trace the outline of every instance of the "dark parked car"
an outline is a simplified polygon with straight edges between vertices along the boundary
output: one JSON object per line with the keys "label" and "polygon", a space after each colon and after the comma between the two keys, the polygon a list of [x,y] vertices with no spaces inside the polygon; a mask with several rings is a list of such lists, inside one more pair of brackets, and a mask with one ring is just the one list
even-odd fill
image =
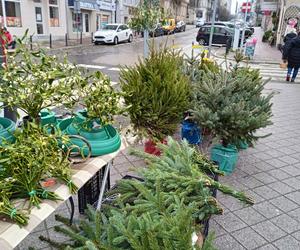
{"label": "dark parked car", "polygon": [[[225,45],[228,38],[233,36],[233,34],[234,34],[232,30],[224,26],[216,26],[218,25],[214,26],[214,30],[212,43],[215,44]],[[196,39],[197,42],[201,45],[207,45],[209,42],[209,38],[211,29],[211,25],[205,25],[199,29]]]}
{"label": "dark parked car", "polygon": [[[233,30],[232,31],[234,32],[235,26],[233,22],[227,22],[217,21],[216,20],[215,25],[219,26],[223,26],[228,28]],[[246,26],[245,33],[245,37],[248,38],[254,33],[254,28],[249,28],[251,27]],[[206,22],[205,25],[211,25],[211,22]],[[242,28],[241,31],[242,33]]]}
{"label": "dark parked car", "polygon": [[[149,31],[149,36],[154,37],[163,36],[165,33],[163,27],[162,29],[162,24],[158,23],[153,30]],[[144,34],[142,31],[142,36],[143,38]]]}
{"label": "dark parked car", "polygon": [[184,32],[186,29],[186,25],[184,21],[181,21],[177,22],[175,30],[175,32]]}

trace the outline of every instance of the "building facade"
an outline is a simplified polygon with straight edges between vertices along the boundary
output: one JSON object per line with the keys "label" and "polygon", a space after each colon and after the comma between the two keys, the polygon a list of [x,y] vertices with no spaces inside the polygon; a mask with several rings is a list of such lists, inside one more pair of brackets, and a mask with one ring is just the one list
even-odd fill
{"label": "building facade", "polygon": [[212,5],[213,1],[211,0],[190,0],[189,5],[189,22],[191,23],[195,23],[196,20],[200,18],[204,19],[206,21],[210,21],[212,16]]}
{"label": "building facade", "polygon": [[55,38],[63,37],[67,31],[66,22],[66,4],[65,0],[0,0],[0,26],[4,26],[8,28],[12,35],[22,36],[28,28],[30,34],[35,36],[33,37],[40,37],[49,36],[50,33]]}
{"label": "building facade", "polygon": [[78,1],[78,9],[76,12],[76,1],[72,0],[68,0],[67,13],[67,32],[70,38],[75,38],[78,34],[82,32],[83,36],[90,36],[92,32],[94,32],[102,27],[108,23],[114,23],[116,20],[116,9],[115,0],[98,1],[100,0],[82,0]]}
{"label": "building facade", "polygon": [[123,23],[127,24],[133,15],[134,10],[138,5],[139,4],[139,0],[118,0],[116,6],[117,12],[116,10],[117,20],[115,20],[119,23]]}

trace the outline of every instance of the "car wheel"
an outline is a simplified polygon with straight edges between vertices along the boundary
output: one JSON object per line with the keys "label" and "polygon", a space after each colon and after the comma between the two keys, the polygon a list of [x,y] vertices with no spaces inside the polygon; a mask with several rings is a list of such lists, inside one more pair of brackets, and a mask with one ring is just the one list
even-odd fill
{"label": "car wheel", "polygon": [[186,27],[184,27],[183,32],[187,31],[186,30]]}
{"label": "car wheel", "polygon": [[130,44],[133,40],[133,37],[134,36],[130,35],[128,41]]}
{"label": "car wheel", "polygon": [[119,41],[118,42],[118,37],[115,37],[113,43],[115,45],[117,45]]}
{"label": "car wheel", "polygon": [[95,45],[99,45],[99,43],[95,41],[94,44]]}
{"label": "car wheel", "polygon": [[205,39],[199,39],[198,43],[200,44],[198,45],[205,45],[206,43]]}

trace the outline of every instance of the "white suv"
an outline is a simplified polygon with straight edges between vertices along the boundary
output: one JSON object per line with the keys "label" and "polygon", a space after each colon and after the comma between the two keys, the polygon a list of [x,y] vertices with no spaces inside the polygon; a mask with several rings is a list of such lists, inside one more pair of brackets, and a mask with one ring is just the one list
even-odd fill
{"label": "white suv", "polygon": [[132,42],[133,40],[133,35],[132,31],[127,25],[123,24],[107,24],[101,29],[95,32],[93,37],[93,41],[95,45],[96,45],[100,43],[111,43],[116,45],[120,42],[125,41]]}

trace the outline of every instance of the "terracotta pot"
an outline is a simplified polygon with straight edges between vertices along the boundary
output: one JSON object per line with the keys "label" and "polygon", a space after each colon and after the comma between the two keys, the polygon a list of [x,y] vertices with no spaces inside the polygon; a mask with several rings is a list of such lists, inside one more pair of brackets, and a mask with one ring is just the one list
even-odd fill
{"label": "terracotta pot", "polygon": [[[157,147],[157,142],[153,141],[152,139],[148,139],[145,143],[144,147],[144,151],[147,153],[152,154],[158,156],[162,155],[161,154],[161,150]],[[167,144],[167,142],[164,138],[161,142],[161,143],[166,144]]]}

